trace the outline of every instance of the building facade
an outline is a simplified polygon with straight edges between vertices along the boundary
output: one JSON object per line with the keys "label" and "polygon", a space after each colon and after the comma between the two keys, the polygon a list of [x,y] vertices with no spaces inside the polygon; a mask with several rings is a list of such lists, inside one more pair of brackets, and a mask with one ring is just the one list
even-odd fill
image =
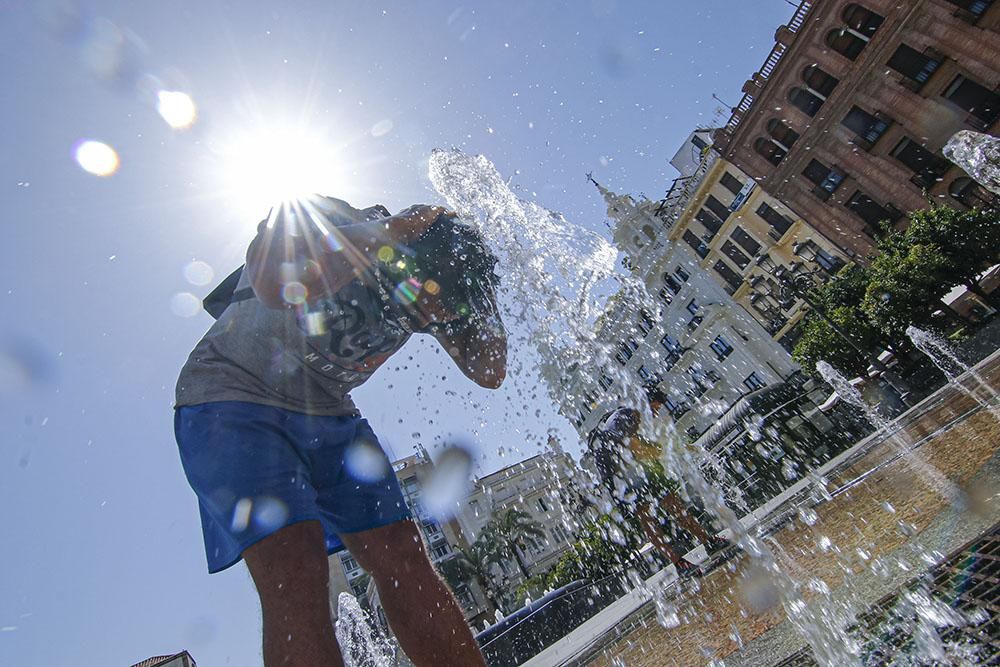
{"label": "building facade", "polygon": [[[718,161],[705,145],[697,164],[664,201],[634,201],[627,195],[620,196],[598,185],[608,205],[608,216],[615,221],[613,238],[624,256],[623,263],[644,288],[639,296],[624,290],[613,297],[598,324],[596,340],[612,354],[598,368],[574,369],[557,379],[568,399],[561,408],[585,438],[606,413],[624,403],[635,402],[638,387],[655,382],[668,394],[665,419],[671,420],[676,431],[693,439],[706,430],[721,413],[747,393],[784,381],[795,374],[798,368],[758,321],[732,299],[733,289],[708,268],[710,253],[704,234],[692,240],[694,225],[679,227],[676,221],[694,207],[695,196]],[[702,138],[696,132],[688,141]]]}
{"label": "building facade", "polygon": [[792,273],[812,271],[817,282],[828,279],[850,261],[835,243],[762,188],[744,171],[721,156],[705,139],[703,131],[692,133],[679,153],[688,154],[694,140],[700,148],[701,156],[698,168],[685,175],[683,171],[671,191],[676,191],[678,183],[683,185],[683,197],[670,195],[657,206],[658,217],[671,226],[667,238],[685,243],[700,259],[699,264],[790,354],[797,337],[796,326],[806,312],[802,300],[782,294],[774,278],[759,265],[765,260]]}
{"label": "building facade", "polygon": [[996,133],[1000,110],[1000,4],[989,0],[913,0],[901,3],[890,0],[823,0],[801,2],[788,24],[778,29],[775,46],[762,67],[744,86],[744,94],[727,124],[716,132],[714,144],[724,158],[756,180],[760,187],[801,216],[844,255],[863,261],[876,242],[882,221],[903,224],[906,212],[928,207],[928,200],[969,208],[994,198],[941,155],[941,149],[956,130],[967,129]]}

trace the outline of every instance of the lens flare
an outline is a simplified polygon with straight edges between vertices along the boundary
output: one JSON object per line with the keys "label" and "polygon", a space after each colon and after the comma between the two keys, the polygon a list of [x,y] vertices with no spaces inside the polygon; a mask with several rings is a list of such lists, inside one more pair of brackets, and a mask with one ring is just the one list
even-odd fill
{"label": "lens flare", "polygon": [[214,143],[218,161],[218,173],[225,196],[241,209],[258,216],[270,209],[284,203],[304,201],[314,194],[335,192],[344,185],[343,170],[332,143],[323,132],[298,126],[260,125],[244,131],[237,131]]}
{"label": "lens flare", "polygon": [[118,169],[120,165],[119,156],[112,147],[102,142],[91,140],[85,140],[78,144],[75,150],[75,158],[80,167],[85,171],[94,175],[104,177],[113,175]]}
{"label": "lens flare", "polygon": [[197,108],[192,98],[184,92],[176,91],[160,90],[157,94],[157,111],[172,129],[186,129],[192,126],[197,118]]}

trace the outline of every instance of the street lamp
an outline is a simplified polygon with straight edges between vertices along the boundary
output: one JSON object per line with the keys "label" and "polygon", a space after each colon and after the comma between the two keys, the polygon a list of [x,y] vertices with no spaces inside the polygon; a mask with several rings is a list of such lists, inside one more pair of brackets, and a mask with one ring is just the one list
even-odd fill
{"label": "street lamp", "polygon": [[[877,356],[864,349],[845,331],[831,319],[825,309],[810,298],[809,294],[816,285],[816,278],[822,279],[820,269],[804,270],[796,270],[776,263],[766,254],[758,258],[756,265],[776,280],[779,288],[778,301],[784,303],[790,303],[799,298],[814,312],[826,322],[829,327],[853,349],[881,373],[888,383],[899,395],[902,402],[906,405],[910,405],[908,398],[910,390],[904,381],[893,373]],[[807,262],[812,263],[818,255],[818,250],[812,240],[793,244],[793,253]],[[765,278],[759,285],[768,283]],[[797,262],[793,267],[802,267]]]}

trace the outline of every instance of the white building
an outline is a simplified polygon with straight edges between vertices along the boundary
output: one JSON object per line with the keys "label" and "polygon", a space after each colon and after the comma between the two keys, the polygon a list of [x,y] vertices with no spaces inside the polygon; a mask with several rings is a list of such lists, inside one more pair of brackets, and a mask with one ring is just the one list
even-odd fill
{"label": "white building", "polygon": [[780,383],[798,371],[788,355],[747,311],[733,300],[723,283],[702,264],[702,256],[687,238],[675,238],[675,210],[682,209],[711,165],[702,152],[702,161],[673,196],[673,201],[659,202],[644,200],[637,203],[629,195],[618,195],[597,184],[607,203],[609,217],[615,221],[613,240],[624,255],[623,264],[645,288],[646,295],[620,293],[613,297],[598,325],[597,338],[614,352],[601,368],[579,369],[558,379],[570,400],[561,409],[585,436],[604,415],[624,402],[635,401],[638,387],[655,382],[670,397],[666,409],[677,431],[693,439],[705,430],[740,397],[768,385]]}

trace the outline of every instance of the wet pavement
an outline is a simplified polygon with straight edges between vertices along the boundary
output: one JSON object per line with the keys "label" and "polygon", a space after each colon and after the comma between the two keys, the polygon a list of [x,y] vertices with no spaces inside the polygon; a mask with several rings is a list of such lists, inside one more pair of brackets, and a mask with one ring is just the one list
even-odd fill
{"label": "wet pavement", "polygon": [[[800,584],[804,598],[812,605],[824,605],[833,597],[858,613],[994,526],[1000,518],[1000,421],[987,410],[975,411],[976,403],[964,394],[948,388],[921,404],[901,420],[909,443],[920,443],[919,455],[965,492],[968,503],[956,505],[928,486],[925,476],[901,459],[893,460],[898,448],[882,441],[831,477],[829,489],[844,488],[833,500],[815,507],[817,519],[811,526],[798,519],[788,522],[767,540],[782,567]],[[682,623],[669,630],[658,623],[652,605],[619,628],[620,636],[588,660],[568,663],[615,667],[642,667],[709,664],[713,660],[724,660],[726,665],[773,665],[805,646],[803,637],[793,628],[768,580],[744,554],[698,581],[686,581],[673,602]],[[1000,357],[994,356],[983,371],[995,388],[1000,382]]]}

